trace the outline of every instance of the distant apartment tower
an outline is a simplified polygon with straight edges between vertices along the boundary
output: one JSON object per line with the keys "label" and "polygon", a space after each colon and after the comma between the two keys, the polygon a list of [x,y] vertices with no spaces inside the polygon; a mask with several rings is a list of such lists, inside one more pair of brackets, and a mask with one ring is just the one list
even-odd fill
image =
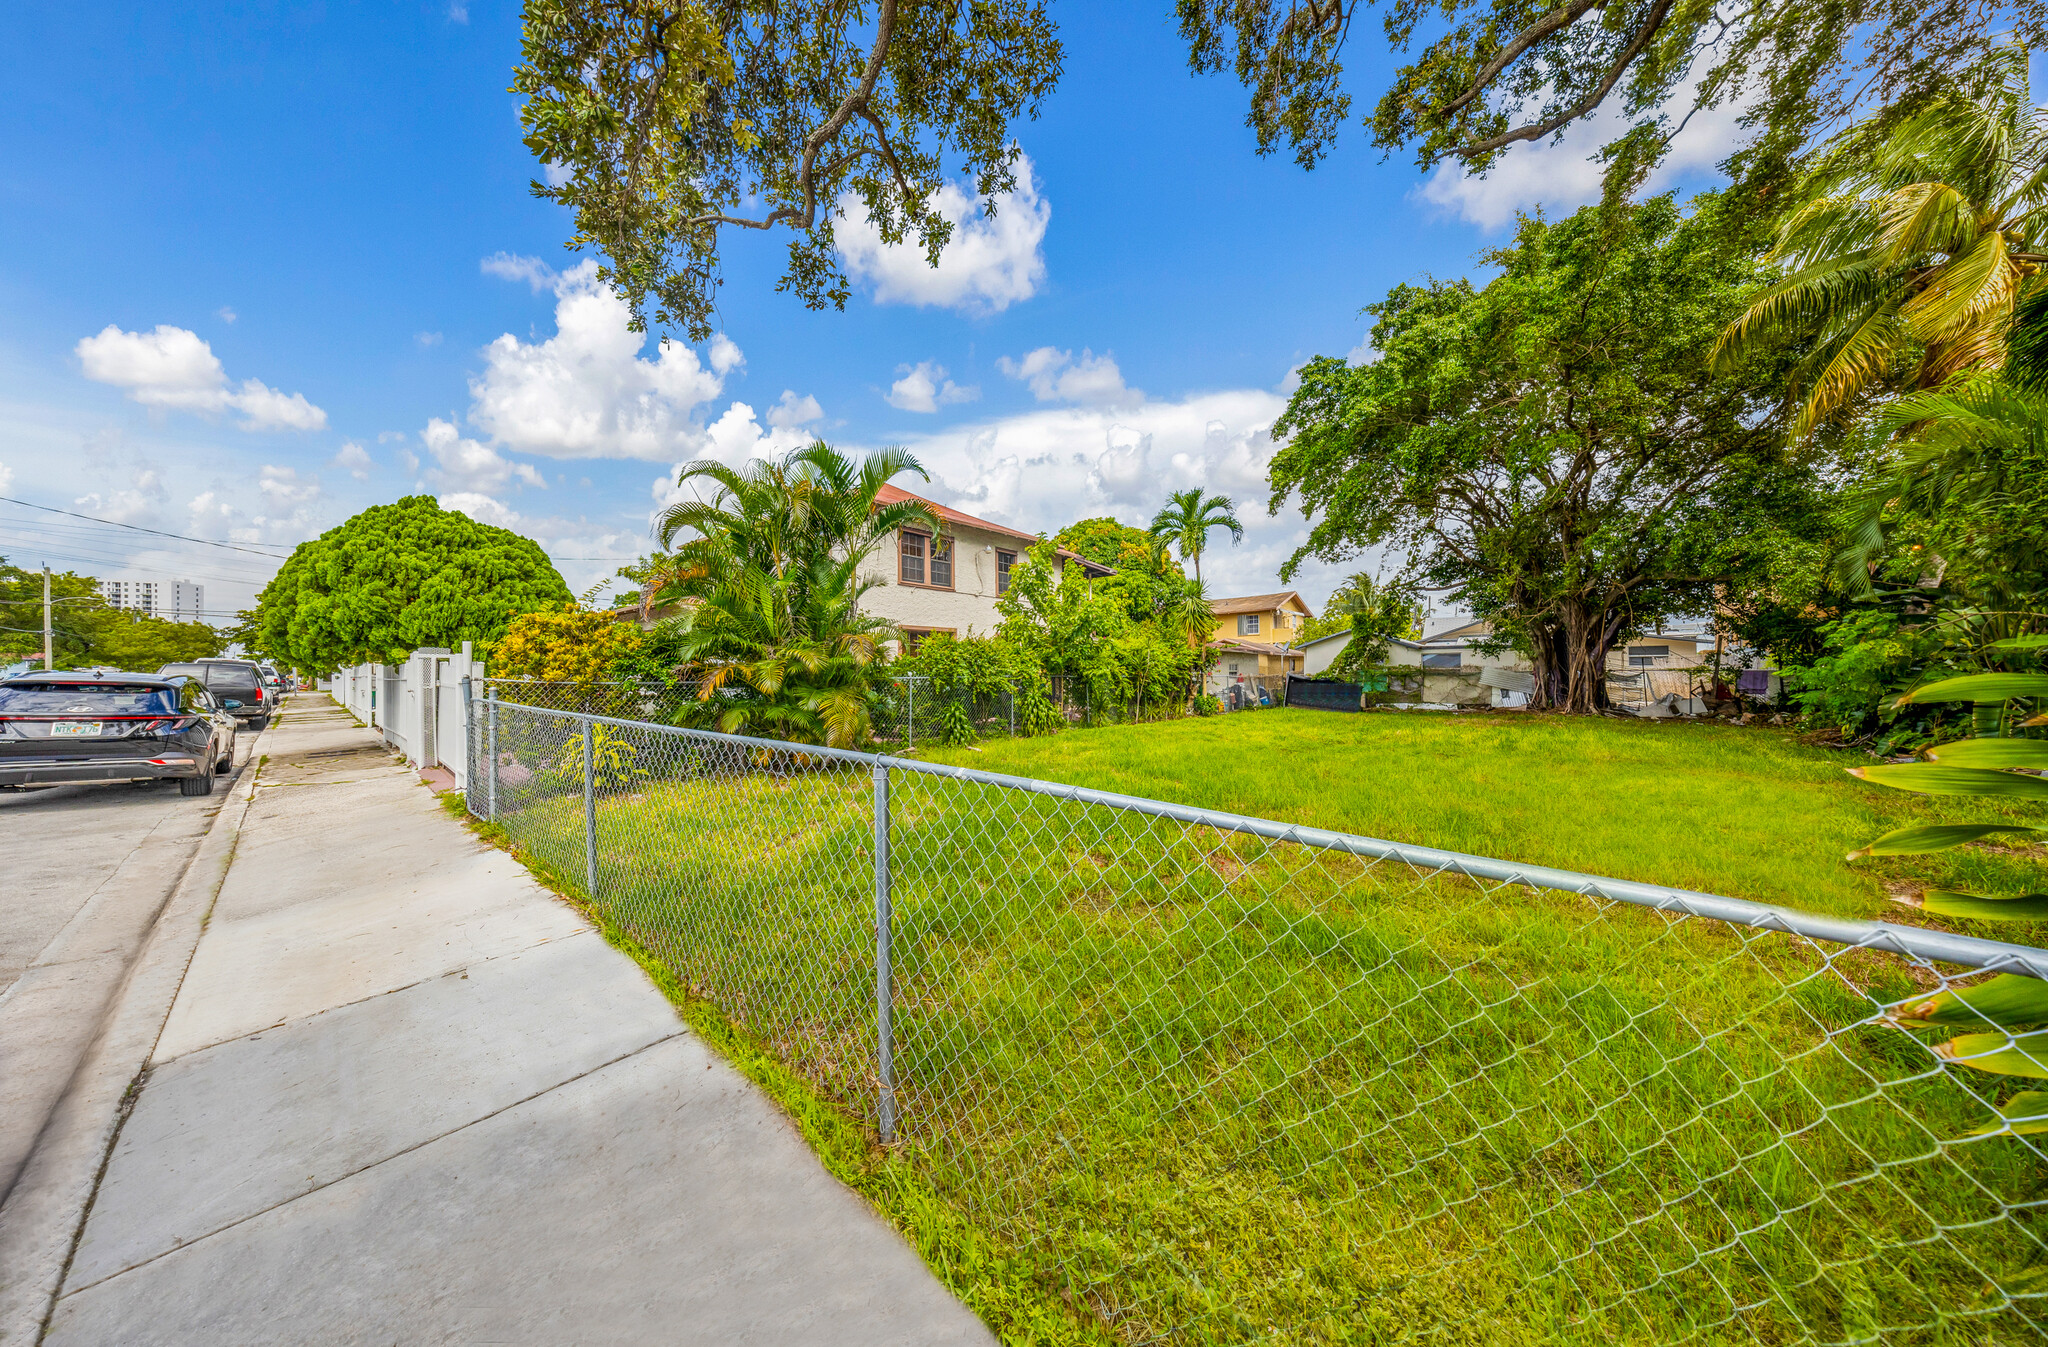
{"label": "distant apartment tower", "polygon": [[203,586],[182,580],[161,583],[153,580],[102,580],[99,587],[101,595],[114,606],[139,611],[149,615],[182,622],[200,621],[203,607]]}

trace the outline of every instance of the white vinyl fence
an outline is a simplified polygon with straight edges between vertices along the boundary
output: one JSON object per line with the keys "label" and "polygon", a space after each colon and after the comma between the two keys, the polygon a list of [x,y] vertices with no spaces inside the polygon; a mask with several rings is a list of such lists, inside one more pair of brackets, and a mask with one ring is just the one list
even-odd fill
{"label": "white vinyl fence", "polygon": [[464,681],[483,677],[484,664],[474,658],[469,641],[457,652],[436,648],[421,648],[396,665],[367,664],[340,668],[328,682],[332,697],[364,723],[382,731],[386,743],[401,752],[418,767],[442,766],[454,774],[458,788],[466,788]]}

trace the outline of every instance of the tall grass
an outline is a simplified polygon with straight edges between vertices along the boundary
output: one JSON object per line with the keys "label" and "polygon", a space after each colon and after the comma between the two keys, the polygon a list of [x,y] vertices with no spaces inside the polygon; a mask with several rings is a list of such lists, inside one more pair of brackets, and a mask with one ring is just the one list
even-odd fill
{"label": "tall grass", "polygon": [[[895,1038],[906,1147],[937,1191],[1133,1342],[1966,1342],[2034,1337],[2045,1316],[2023,1280],[2040,1255],[2041,1153],[2023,1139],[1967,1140],[1996,1081],[1944,1065],[1876,1011],[1935,977],[1901,962],[1557,893],[1484,883],[1016,792],[899,772],[893,776]],[[870,790],[865,771],[691,749],[647,735],[597,805],[600,909],[820,1089],[867,1118],[876,1107]],[[581,787],[543,769],[499,820],[561,873],[582,873]]]}

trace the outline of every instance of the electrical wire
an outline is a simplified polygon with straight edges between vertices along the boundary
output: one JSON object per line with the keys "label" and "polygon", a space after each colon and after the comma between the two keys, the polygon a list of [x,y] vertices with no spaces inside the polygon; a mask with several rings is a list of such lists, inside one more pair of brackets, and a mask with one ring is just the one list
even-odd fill
{"label": "electrical wire", "polygon": [[238,551],[275,560],[283,559],[272,552],[264,552],[245,545],[197,538],[105,519],[13,498],[0,496],[0,501],[84,520],[92,523]]}

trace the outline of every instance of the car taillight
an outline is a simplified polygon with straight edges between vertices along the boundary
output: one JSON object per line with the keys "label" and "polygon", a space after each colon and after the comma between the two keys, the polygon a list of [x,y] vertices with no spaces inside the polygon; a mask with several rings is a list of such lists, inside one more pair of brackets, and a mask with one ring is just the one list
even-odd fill
{"label": "car taillight", "polygon": [[197,723],[197,718],[160,718],[147,721],[137,726],[131,733],[135,737],[152,736],[168,732],[177,732],[188,728]]}
{"label": "car taillight", "polygon": [[260,702],[263,698],[263,690],[260,684],[255,688],[255,700]]}

